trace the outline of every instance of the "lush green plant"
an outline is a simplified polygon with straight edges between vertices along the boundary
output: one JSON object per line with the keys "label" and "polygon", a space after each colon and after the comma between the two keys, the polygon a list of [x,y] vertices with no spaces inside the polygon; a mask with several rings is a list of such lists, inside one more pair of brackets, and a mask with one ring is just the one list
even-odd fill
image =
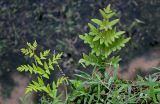
{"label": "lush green plant", "polygon": [[[158,93],[160,93],[159,86],[160,88],[160,83],[158,82],[153,78],[153,80],[150,76],[149,79],[144,79],[141,77],[139,77],[139,82],[134,84],[129,82],[125,81],[115,78],[117,76],[110,76],[109,73],[102,71],[104,73],[104,77],[100,76],[102,75],[97,74],[97,71],[93,70],[92,75],[82,72],[80,74],[76,75],[84,80],[75,80],[71,81],[75,88],[76,89],[72,91],[70,98],[69,96],[69,103],[80,104],[114,104],[147,103],[152,102],[156,103],[159,102],[158,97]],[[117,24],[119,20],[115,19],[111,20],[115,14],[115,12],[110,9],[110,5],[106,8],[100,11],[100,12],[103,18],[103,20],[96,19],[92,19],[92,21],[97,25],[95,26],[90,23],[88,24],[90,29],[89,33],[85,33],[85,35],[80,35],[80,38],[85,41],[84,42],[89,44],[92,50],[89,54],[90,55],[83,54],[83,59],[80,60],[80,63],[85,66],[91,65],[97,67],[97,65],[99,69],[104,69],[109,65],[117,66],[117,65],[120,60],[119,56],[114,57],[116,56],[111,57],[111,54],[125,46],[125,43],[129,41],[129,38],[124,38],[123,34],[126,32],[122,31],[116,32],[116,28],[117,27],[113,26]],[[116,75],[116,71],[114,71],[114,75]]]}
{"label": "lush green plant", "polygon": [[[120,92],[125,91],[126,93],[128,86],[128,84],[120,84],[123,82],[116,82],[115,84],[115,80],[111,77],[106,74],[106,75],[103,81],[101,78],[101,76],[95,73],[96,77],[90,76],[89,74],[82,72],[81,75],[77,75],[80,77],[86,80],[81,82],[76,84],[77,87],[75,88],[79,90],[74,91],[70,97],[70,101],[75,103],[76,104],[93,104],[106,104],[108,103],[119,104],[123,103],[124,104],[124,98],[125,96]],[[78,82],[80,81],[78,80],[73,83]],[[126,102],[129,100],[127,97]],[[118,98],[117,100],[117,96],[119,96]]]}
{"label": "lush green plant", "polygon": [[[81,79],[68,80],[66,76],[63,73],[61,69],[58,64],[58,62],[61,58],[62,53],[58,54],[50,54],[50,50],[45,50],[47,51],[41,52],[38,56],[36,53],[37,45],[36,40],[33,44],[27,43],[27,48],[22,48],[21,50],[24,55],[29,57],[33,59],[33,61],[31,64],[23,65],[17,68],[21,72],[25,71],[26,72],[30,72],[30,74],[36,74],[38,81],[34,81],[27,87],[26,92],[38,91],[41,92],[45,92],[53,99],[48,100],[46,95],[41,98],[41,104],[60,104],[64,103],[69,104],[128,104],[137,103],[135,104],[144,103],[160,103],[159,95],[160,97],[160,84],[157,80],[157,77],[150,76],[145,78],[139,76],[136,83],[134,83],[115,78],[117,76],[111,76],[106,72],[102,73],[105,75],[98,74],[96,70],[93,70],[92,75],[90,75],[84,72],[80,71],[80,73],[75,75]],[[91,19],[96,25],[90,23],[88,24],[90,28],[90,32],[84,35],[80,35],[80,37],[84,42],[89,44],[92,50],[88,55],[84,54],[82,59],[78,62],[85,66],[92,65],[96,69],[98,66],[98,69],[105,69],[108,65],[112,65],[116,67],[120,60],[120,56],[112,56],[112,53],[119,50],[126,45],[124,44],[129,41],[129,38],[124,38],[124,31],[117,32],[115,25],[120,21],[112,18],[117,14],[111,10],[110,5],[104,9],[100,10],[103,20],[95,19]],[[70,89],[70,93],[66,93],[66,101],[64,102],[60,101],[60,96],[58,96],[57,91],[60,84],[67,83],[69,80],[71,84]],[[51,71],[54,70],[54,65],[57,65],[62,75],[57,81],[55,81],[51,84],[45,84],[44,79],[49,79]],[[116,75],[116,71],[113,72]]]}
{"label": "lush green plant", "polygon": [[[50,50],[46,50],[42,52],[41,51],[39,55],[36,54],[37,44],[36,40],[33,44],[29,43],[27,43],[27,47],[26,48],[22,48],[21,51],[25,56],[29,56],[28,57],[33,59],[33,62],[31,64],[27,64],[19,66],[17,69],[18,71],[23,72],[29,72],[31,74],[36,74],[37,78],[37,81],[32,80],[32,83],[29,84],[26,89],[26,93],[34,91],[37,92],[46,92],[48,95],[49,96],[55,100],[53,101],[59,102],[60,95],[59,97],[57,92],[58,90],[58,88],[61,84],[68,83],[68,80],[63,73],[61,68],[59,67],[58,62],[61,59],[62,53],[54,54],[56,53],[52,54],[51,55]],[[59,69],[59,70],[62,74],[62,75],[57,81],[53,81],[52,84],[45,84],[44,80],[50,78],[51,71],[55,69],[54,68],[55,64]]]}
{"label": "lush green plant", "polygon": [[[85,33],[85,35],[80,35],[80,38],[86,43],[88,43],[92,50],[89,54],[90,55],[83,54],[83,58],[79,61],[82,65],[86,66],[90,65],[94,66],[98,66],[98,68],[104,69],[109,65],[117,66],[118,62],[120,61],[120,57],[118,56],[114,57],[116,56],[111,57],[111,54],[116,51],[121,49],[121,48],[125,46],[125,43],[129,41],[129,38],[124,38],[123,34],[126,32],[122,31],[118,31],[117,33],[117,30],[115,26],[119,21],[119,19],[113,19],[113,18],[116,14],[115,12],[111,10],[110,5],[107,6],[107,7],[102,10],[100,8],[100,12],[103,18],[102,20],[96,19],[92,19],[91,21],[96,24],[94,25],[88,22],[88,25],[90,29],[89,33]],[[102,103],[102,104],[110,102],[116,104],[116,103],[121,102],[117,98],[121,91],[128,87],[126,83],[120,86],[119,83],[115,84],[115,80],[114,77],[109,77],[108,73],[105,73],[105,75],[104,79],[93,71],[93,76],[91,76],[85,73],[80,73],[82,74],[76,76],[79,76],[85,79],[85,81],[79,82],[79,80],[76,80],[72,81],[74,86],[75,82],[76,83],[75,88],[76,86],[77,91],[73,91],[72,95],[70,97],[71,102],[78,104],[84,103],[85,104],[89,101],[88,104],[95,103]],[[117,86],[117,88],[112,88],[113,84]],[[109,99],[109,97],[111,97],[111,102]],[[107,89],[109,93],[106,92]],[[87,86],[86,88],[83,86]],[[112,95],[114,96],[109,96]]]}
{"label": "lush green plant", "polygon": [[119,79],[115,79],[115,78],[111,76],[106,73],[105,74],[104,78],[103,78],[98,74],[95,72],[92,73],[96,76],[94,76],[90,75],[84,72],[80,72],[82,73],[76,75],[85,80],[76,80],[72,81],[73,85],[74,85],[76,90],[72,90],[72,92],[70,96],[69,97],[69,104],[71,103],[76,104],[118,104],[145,104],[152,103],[156,104],[160,102],[160,82],[158,82],[157,77],[153,77],[149,76],[150,77],[143,78],[139,76],[137,80],[138,81],[134,83],[126,81],[123,81]]}
{"label": "lush green plant", "polygon": [[81,64],[90,65],[96,66],[105,67],[109,64],[115,65],[116,63],[117,65],[120,60],[119,56],[114,57],[116,56],[111,57],[111,54],[116,51],[120,50],[121,48],[125,46],[125,43],[129,41],[130,38],[124,38],[124,35],[125,31],[117,31],[117,29],[115,26],[119,21],[119,19],[114,19],[113,17],[117,14],[112,10],[111,9],[109,4],[107,7],[102,10],[100,8],[100,12],[103,18],[102,20],[96,19],[91,19],[92,23],[88,23],[89,28],[90,30],[89,32],[84,34],[85,35],[80,35],[80,38],[85,41],[83,42],[89,44],[92,50],[91,51],[88,55],[84,54],[83,53],[83,57],[80,61]]}

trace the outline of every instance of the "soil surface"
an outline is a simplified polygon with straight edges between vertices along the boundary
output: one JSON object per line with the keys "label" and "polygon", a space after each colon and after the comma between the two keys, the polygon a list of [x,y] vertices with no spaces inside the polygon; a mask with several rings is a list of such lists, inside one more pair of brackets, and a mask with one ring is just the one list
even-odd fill
{"label": "soil surface", "polygon": [[[16,84],[12,92],[11,93],[11,94],[10,98],[6,99],[3,99],[0,95],[0,104],[19,104],[20,102],[20,98],[25,96],[25,89],[29,82],[29,79],[25,76],[15,73],[12,75],[12,77]],[[30,96],[29,97],[25,104],[33,104],[32,98],[34,97]]]}

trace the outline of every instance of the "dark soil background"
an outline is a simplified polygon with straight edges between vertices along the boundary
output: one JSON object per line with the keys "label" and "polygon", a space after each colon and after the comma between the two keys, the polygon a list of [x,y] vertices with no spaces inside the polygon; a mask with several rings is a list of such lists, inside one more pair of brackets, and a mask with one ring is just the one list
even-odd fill
{"label": "dark soil background", "polygon": [[38,43],[41,50],[45,49],[49,49],[54,50],[57,52],[64,51],[63,63],[61,63],[65,73],[72,78],[76,70],[81,68],[77,61],[82,57],[82,52],[86,52],[90,49],[85,45],[85,47],[83,43],[78,37],[78,35],[87,32],[87,24],[91,18],[101,18],[98,9],[104,8],[110,3],[115,10],[116,10],[121,21],[119,25],[119,29],[127,31],[126,36],[131,38],[130,42],[126,45],[128,46],[120,52],[123,60],[120,64],[126,64],[133,58],[146,52],[159,48],[160,44],[160,0],[0,0],[0,83],[2,89],[1,94],[4,98],[8,98],[15,84],[11,76],[16,71],[16,67],[21,64],[25,63],[27,60],[24,59],[19,50],[25,46],[26,42],[31,42],[37,40]]}

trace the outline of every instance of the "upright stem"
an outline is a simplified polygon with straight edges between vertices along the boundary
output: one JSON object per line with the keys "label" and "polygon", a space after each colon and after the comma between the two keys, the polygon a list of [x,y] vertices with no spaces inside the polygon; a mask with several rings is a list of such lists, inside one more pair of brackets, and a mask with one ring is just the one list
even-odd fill
{"label": "upright stem", "polygon": [[[62,76],[66,77],[69,82],[68,78],[68,76],[67,78],[63,71],[58,64],[57,66],[59,70],[62,75]],[[66,99],[68,95],[67,89],[67,86],[66,85],[68,84],[65,83],[64,89],[65,87]]]}

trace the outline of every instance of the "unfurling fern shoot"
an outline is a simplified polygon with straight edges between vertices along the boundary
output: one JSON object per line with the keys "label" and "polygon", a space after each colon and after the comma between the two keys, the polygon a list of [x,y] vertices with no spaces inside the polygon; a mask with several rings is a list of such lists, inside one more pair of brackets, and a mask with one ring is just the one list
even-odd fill
{"label": "unfurling fern shoot", "polygon": [[111,57],[111,54],[116,51],[120,50],[120,49],[126,45],[124,44],[128,42],[130,38],[125,38],[124,35],[125,31],[118,31],[115,25],[119,22],[119,19],[113,19],[114,16],[115,18],[116,13],[112,10],[111,9],[109,4],[107,7],[102,10],[101,8],[99,11],[103,18],[102,20],[96,19],[91,19],[91,23],[88,23],[89,28],[89,32],[84,34],[85,35],[80,35],[80,38],[91,47],[91,52],[87,55],[88,54],[83,54],[83,58],[79,61],[82,65],[86,66],[90,65],[98,67],[99,69],[102,68],[104,69],[108,64],[115,65],[117,65],[120,60],[120,58],[119,56],[115,56]]}

